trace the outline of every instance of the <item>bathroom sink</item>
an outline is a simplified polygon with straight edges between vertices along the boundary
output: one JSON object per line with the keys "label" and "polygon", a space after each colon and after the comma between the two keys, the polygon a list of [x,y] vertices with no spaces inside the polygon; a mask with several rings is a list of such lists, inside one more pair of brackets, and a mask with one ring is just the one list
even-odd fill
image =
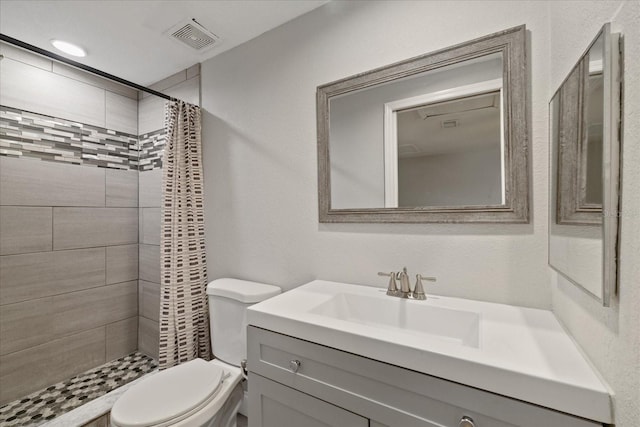
{"label": "bathroom sink", "polygon": [[415,301],[397,298],[391,298],[384,294],[371,296],[348,293],[339,293],[328,300],[311,309],[309,313],[330,317],[341,321],[350,322],[382,329],[392,331],[396,334],[412,334],[416,339],[431,338],[471,347],[479,347],[480,314],[468,311],[455,310],[431,306],[422,301]]}
{"label": "bathroom sink", "polygon": [[316,280],[255,305],[246,310],[249,325],[369,358],[440,378],[586,418],[600,420],[610,420],[610,399],[608,391],[551,311],[449,297],[431,295],[425,300],[408,300],[386,295],[386,289],[345,283]]}

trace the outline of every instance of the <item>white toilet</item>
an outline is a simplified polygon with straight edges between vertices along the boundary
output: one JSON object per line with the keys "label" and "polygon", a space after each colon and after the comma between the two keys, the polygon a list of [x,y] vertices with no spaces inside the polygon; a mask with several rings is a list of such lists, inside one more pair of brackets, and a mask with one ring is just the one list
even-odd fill
{"label": "white toilet", "polygon": [[245,397],[241,383],[243,376],[240,364],[246,357],[246,308],[253,304],[279,294],[281,289],[275,286],[234,279],[218,279],[210,283],[207,288],[210,312],[210,330],[214,360],[208,362],[201,359],[196,359],[154,374],[132,386],[117,400],[111,411],[111,426],[116,427],[160,427],[169,426],[192,427],[235,427],[237,414]]}

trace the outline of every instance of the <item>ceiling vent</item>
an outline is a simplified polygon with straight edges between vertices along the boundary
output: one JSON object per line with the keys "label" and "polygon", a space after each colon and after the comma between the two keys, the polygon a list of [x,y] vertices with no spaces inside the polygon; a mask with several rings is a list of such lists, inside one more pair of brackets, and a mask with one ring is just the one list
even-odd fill
{"label": "ceiling vent", "polygon": [[194,19],[188,19],[190,20],[183,21],[175,25],[167,31],[167,35],[172,38],[185,44],[198,52],[203,52],[211,48],[219,43],[219,38],[201,25]]}

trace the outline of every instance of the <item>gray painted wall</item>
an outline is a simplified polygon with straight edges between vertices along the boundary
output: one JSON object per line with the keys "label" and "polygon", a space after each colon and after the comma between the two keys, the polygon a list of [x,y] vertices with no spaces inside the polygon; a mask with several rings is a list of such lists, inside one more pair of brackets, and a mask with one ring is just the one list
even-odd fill
{"label": "gray painted wall", "polygon": [[612,31],[621,33],[624,38],[624,126],[622,162],[622,190],[620,224],[619,297],[613,298],[611,308],[603,308],[598,301],[553,272],[551,283],[553,311],[573,336],[615,393],[614,400],[615,425],[619,427],[634,427],[640,418],[640,285],[640,194],[637,190],[640,184],[640,146],[637,142],[640,129],[638,114],[640,107],[640,18],[640,1],[613,1],[608,2],[582,2],[578,7],[570,2],[554,2],[549,4],[551,40],[550,53],[550,80],[548,99],[556,90],[605,22],[612,22]]}
{"label": "gray painted wall", "polygon": [[[288,289],[318,278],[385,287],[387,282],[376,275],[377,271],[396,271],[406,265],[411,272],[438,276],[438,283],[425,285],[428,292],[550,309],[549,271],[547,267],[547,131],[548,25],[546,8],[535,2],[500,2],[500,14],[483,2],[332,2],[202,64],[202,96],[205,113],[203,135],[208,266],[211,278],[228,276],[272,283]],[[437,224],[318,224],[315,91],[319,85],[525,23],[531,32],[532,96],[531,146],[533,222],[525,225]],[[424,16],[440,17],[425,26]]]}
{"label": "gray painted wall", "polygon": [[501,150],[499,146],[481,148],[459,152],[438,154],[426,156],[402,158],[398,160],[398,169],[399,205],[408,207],[423,206],[496,205],[502,204]]}
{"label": "gray painted wall", "polygon": [[335,98],[330,103],[331,179],[331,201],[333,209],[384,207],[384,103],[494,79],[502,78],[502,63],[498,58],[483,62],[473,62],[464,66],[449,67],[445,70],[427,73],[411,78]]}
{"label": "gray painted wall", "polygon": [[[639,319],[640,291],[640,264],[635,261],[640,250],[640,197],[635,189],[640,182],[640,147],[634,143],[640,131],[636,118],[640,96],[639,2],[599,2],[471,2],[333,2],[202,64],[202,90],[205,113],[204,150],[208,258],[210,278],[228,276],[272,283],[289,289],[316,278],[385,287],[375,272],[396,270],[406,264],[411,271],[438,276],[438,283],[426,286],[429,292],[554,310],[619,397],[614,398],[617,426],[634,427],[640,417]],[[530,151],[532,182],[532,221],[531,225],[345,224],[319,224],[317,218],[316,131],[314,93],[318,85],[524,23],[529,31],[531,94]],[[610,310],[601,307],[580,290],[557,279],[548,266],[548,100],[602,25],[613,18],[614,29],[623,30],[626,40],[625,127],[623,207],[621,246],[621,298]],[[424,16],[438,16],[425,26]]]}

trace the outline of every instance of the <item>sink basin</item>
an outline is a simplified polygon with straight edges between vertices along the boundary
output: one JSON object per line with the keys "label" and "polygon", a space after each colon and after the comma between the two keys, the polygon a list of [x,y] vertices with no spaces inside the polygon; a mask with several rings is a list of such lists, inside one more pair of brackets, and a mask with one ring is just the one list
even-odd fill
{"label": "sink basin", "polygon": [[436,307],[427,305],[423,302],[389,297],[383,294],[379,296],[360,295],[347,293],[339,293],[328,300],[311,309],[309,313],[330,317],[334,319],[361,324],[387,330],[392,330],[397,334],[412,334],[416,339],[425,338],[435,339],[466,346],[478,348],[480,343],[480,314],[472,312]]}
{"label": "sink basin", "polygon": [[385,289],[345,283],[316,280],[252,306],[246,311],[249,325],[384,362],[418,372],[575,415],[584,418],[611,424],[611,404],[608,390],[550,311],[434,295],[423,301],[408,300],[387,296]]}

